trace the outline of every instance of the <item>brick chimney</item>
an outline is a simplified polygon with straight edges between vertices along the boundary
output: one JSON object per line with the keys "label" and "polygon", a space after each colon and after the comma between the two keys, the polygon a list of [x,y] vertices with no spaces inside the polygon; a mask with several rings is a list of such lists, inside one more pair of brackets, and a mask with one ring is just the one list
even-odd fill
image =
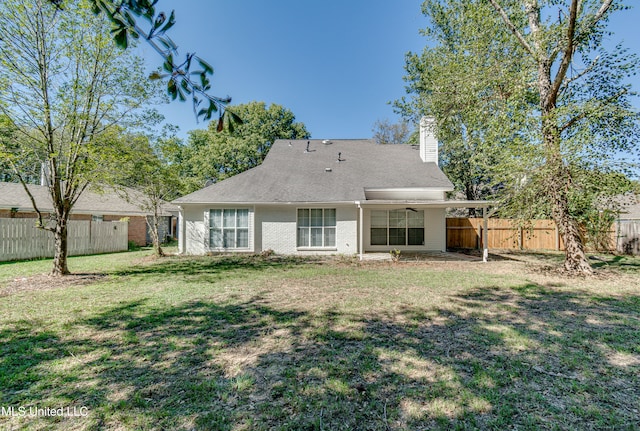
{"label": "brick chimney", "polygon": [[427,116],[421,118],[420,123],[419,146],[421,159],[425,162],[433,162],[438,164],[438,142],[435,135],[436,121],[434,117],[425,117]]}

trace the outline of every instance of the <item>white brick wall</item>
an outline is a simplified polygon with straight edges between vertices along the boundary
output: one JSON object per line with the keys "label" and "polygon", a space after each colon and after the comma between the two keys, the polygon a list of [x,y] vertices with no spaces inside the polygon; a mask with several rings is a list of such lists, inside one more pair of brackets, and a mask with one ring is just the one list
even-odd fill
{"label": "white brick wall", "polygon": [[[261,206],[256,208],[256,225],[260,231],[260,240],[256,239],[256,243],[261,242],[261,250],[271,250],[280,254],[315,254],[322,253],[353,254],[357,253],[357,210],[355,206],[333,206],[319,205],[315,206],[311,205],[303,206],[287,205],[285,206]],[[330,250],[297,250],[297,208],[336,208],[336,247]]]}
{"label": "white brick wall", "polygon": [[[364,251],[388,251],[393,248],[396,248],[403,251],[446,251],[446,228],[445,209],[431,208],[421,208],[416,205],[416,209],[424,210],[425,216],[425,240],[424,246],[374,246],[370,245],[370,209],[364,209],[364,230],[363,234],[364,240]],[[399,208],[396,206],[384,206],[375,208],[387,210]]]}
{"label": "white brick wall", "polygon": [[201,205],[187,205],[184,209],[186,240],[184,254],[202,255],[214,250],[210,250],[208,244],[209,240],[208,217],[208,213],[210,209],[223,208],[249,208],[249,248],[237,251],[254,252],[254,237],[253,233],[254,219],[254,209],[246,206],[231,206],[227,205],[223,206]]}
{"label": "white brick wall", "polygon": [[204,221],[204,216],[205,206],[186,206],[184,209],[185,232],[179,232],[179,235],[186,235],[184,254],[195,254],[197,255],[206,253],[204,240],[205,236]]}
{"label": "white brick wall", "polygon": [[256,226],[260,225],[261,235],[261,250],[272,250],[279,254],[296,254],[296,206],[262,206],[257,209],[256,220]]}
{"label": "white brick wall", "polygon": [[[250,252],[258,252],[271,249],[280,254],[356,254],[358,245],[357,210],[355,205],[344,206],[308,205],[303,208],[336,208],[336,247],[328,250],[297,250],[297,209],[304,207],[293,205],[284,205],[258,206],[250,209],[249,226],[249,231]],[[230,208],[235,206],[186,205],[184,209],[186,240],[184,252],[188,254],[205,254],[210,251],[207,246],[208,236],[207,219],[206,215],[211,208]],[[246,206],[236,206],[240,208],[246,208]]]}
{"label": "white brick wall", "polygon": [[[297,222],[297,209],[302,207],[293,205],[258,206],[250,210],[250,252],[258,252],[271,249],[280,254],[354,254],[358,252],[358,208],[354,205],[336,206],[336,248],[329,250],[298,250],[296,246]],[[208,234],[205,215],[212,206],[198,205],[187,205],[184,210],[186,241],[184,252],[188,254],[202,255],[210,251],[207,246]],[[446,250],[446,226],[444,209],[425,208],[425,246],[396,247],[404,251],[427,251]],[[370,246],[370,209],[364,209],[364,251],[388,251],[391,246]],[[387,206],[379,209],[389,209],[398,208],[397,206]],[[308,205],[303,208],[316,208],[320,206]],[[332,206],[321,206],[328,209]]]}

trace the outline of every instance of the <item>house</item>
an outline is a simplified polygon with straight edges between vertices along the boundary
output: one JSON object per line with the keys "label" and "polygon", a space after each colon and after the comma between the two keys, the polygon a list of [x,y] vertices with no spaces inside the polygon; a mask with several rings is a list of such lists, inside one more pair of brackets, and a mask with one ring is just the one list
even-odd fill
{"label": "house", "polygon": [[[125,199],[122,194],[109,189],[99,193],[91,190],[85,190],[74,206],[71,215],[70,220],[90,220],[98,222],[118,221],[122,219],[128,219],[128,240],[138,245],[143,246],[150,243],[150,239],[146,220],[150,213],[143,211],[135,203],[135,192],[129,192],[133,198]],[[37,217],[30,200],[22,185],[18,183],[10,183],[0,182],[0,218],[33,218]],[[39,185],[28,185],[29,189],[33,196],[40,211],[45,214],[52,213],[51,199],[47,187]],[[162,236],[173,236],[175,231],[173,220],[177,212],[177,208],[167,203],[162,218]]]}
{"label": "house", "polygon": [[261,165],[173,201],[179,208],[179,252],[187,254],[205,254],[211,252],[258,252],[269,250],[283,254],[360,254],[371,252],[387,252],[393,249],[414,252],[446,250],[445,209],[451,207],[487,208],[491,203],[482,201],[446,201],[446,193],[453,190],[453,185],[438,167],[438,144],[433,132],[435,120],[425,118],[420,124],[420,146],[400,145],[378,145],[372,140],[277,140]]}

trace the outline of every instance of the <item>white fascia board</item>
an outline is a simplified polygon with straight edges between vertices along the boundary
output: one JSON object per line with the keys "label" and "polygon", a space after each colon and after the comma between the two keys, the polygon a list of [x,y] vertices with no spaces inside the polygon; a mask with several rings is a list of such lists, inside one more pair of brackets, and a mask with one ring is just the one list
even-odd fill
{"label": "white fascia board", "polygon": [[452,191],[455,189],[452,187],[419,187],[387,188],[365,187],[364,190],[366,192],[441,192]]}
{"label": "white fascia board", "polygon": [[485,208],[497,205],[497,201],[460,201],[438,200],[370,200],[360,202],[361,206],[375,207],[376,206],[404,206],[409,205],[422,207],[441,208]]}
{"label": "white fascia board", "polygon": [[174,202],[174,204],[184,207],[186,205],[194,205],[201,206],[205,205],[216,206],[284,206],[289,206],[296,205],[294,206],[307,205],[354,205],[354,201],[298,201],[276,202]]}

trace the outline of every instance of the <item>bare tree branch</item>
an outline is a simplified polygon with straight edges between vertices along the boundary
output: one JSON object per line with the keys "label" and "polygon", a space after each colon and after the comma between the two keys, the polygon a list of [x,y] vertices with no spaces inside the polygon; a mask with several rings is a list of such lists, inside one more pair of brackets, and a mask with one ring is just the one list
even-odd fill
{"label": "bare tree branch", "polygon": [[537,54],[524,37],[518,30],[509,17],[504,9],[498,4],[496,0],[490,0],[491,3],[496,10],[498,12],[509,29],[516,37],[525,50],[533,57],[537,60]]}
{"label": "bare tree branch", "polygon": [[592,20],[592,25],[594,25],[598,23],[603,17],[611,6],[613,2],[613,0],[603,0],[602,4],[598,11],[594,16]]}
{"label": "bare tree branch", "polygon": [[567,25],[566,38],[566,46],[563,52],[563,56],[550,92],[550,96],[555,104],[559,91],[564,80],[568,69],[573,59],[575,48],[574,41],[575,43],[575,33],[577,21],[577,13],[579,0],[572,0],[569,13],[569,20]]}

